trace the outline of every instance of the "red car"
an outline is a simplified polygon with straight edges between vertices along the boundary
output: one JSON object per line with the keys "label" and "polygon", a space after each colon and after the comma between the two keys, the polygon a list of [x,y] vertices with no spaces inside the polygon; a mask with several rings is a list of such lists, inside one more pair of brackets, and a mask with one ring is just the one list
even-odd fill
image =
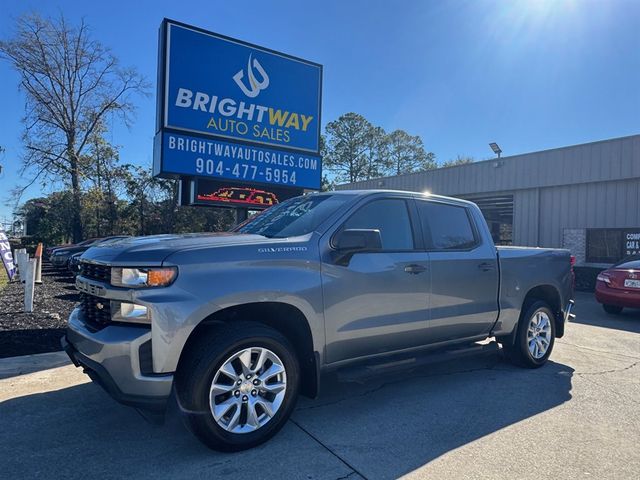
{"label": "red car", "polygon": [[602,304],[605,311],[612,314],[619,314],[625,308],[640,308],[640,256],[633,256],[624,259],[612,267],[600,273],[597,277],[595,295],[598,302]]}

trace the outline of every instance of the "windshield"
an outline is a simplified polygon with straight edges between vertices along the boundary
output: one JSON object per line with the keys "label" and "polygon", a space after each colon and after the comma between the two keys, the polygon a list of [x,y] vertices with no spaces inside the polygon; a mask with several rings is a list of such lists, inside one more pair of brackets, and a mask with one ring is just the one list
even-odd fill
{"label": "windshield", "polygon": [[241,233],[262,235],[271,238],[281,238],[304,235],[314,231],[320,224],[352,198],[352,195],[310,195],[293,198],[266,210],[238,227],[234,231]]}

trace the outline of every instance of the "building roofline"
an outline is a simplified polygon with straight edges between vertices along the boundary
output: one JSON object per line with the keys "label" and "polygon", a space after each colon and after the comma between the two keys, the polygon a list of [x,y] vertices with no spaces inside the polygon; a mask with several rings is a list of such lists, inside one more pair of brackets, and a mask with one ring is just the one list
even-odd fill
{"label": "building roofline", "polygon": [[440,170],[458,168],[468,168],[474,165],[483,164],[488,162],[492,162],[508,160],[512,160],[516,158],[562,150],[570,149],[578,147],[593,145],[603,143],[615,142],[636,137],[640,138],[640,134],[633,134],[625,136],[569,145],[513,155],[497,158],[493,158],[481,160],[466,164],[444,166],[426,170],[384,177],[377,177],[366,180],[360,180],[356,182],[341,184],[337,186],[356,185],[366,182],[396,178],[410,177]]}

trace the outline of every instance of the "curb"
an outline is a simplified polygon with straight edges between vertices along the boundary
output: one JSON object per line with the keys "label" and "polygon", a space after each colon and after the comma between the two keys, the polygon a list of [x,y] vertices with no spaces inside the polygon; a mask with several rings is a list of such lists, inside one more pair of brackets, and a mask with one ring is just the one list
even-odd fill
{"label": "curb", "polygon": [[0,359],[0,379],[4,379],[48,369],[50,369],[71,364],[66,352],[62,351],[60,352],[54,352],[21,356]]}

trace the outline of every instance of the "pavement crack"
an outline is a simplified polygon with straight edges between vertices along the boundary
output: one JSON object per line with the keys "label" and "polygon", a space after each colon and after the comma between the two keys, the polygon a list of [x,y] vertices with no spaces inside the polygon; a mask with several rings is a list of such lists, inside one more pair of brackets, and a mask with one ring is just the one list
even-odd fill
{"label": "pavement crack", "polygon": [[603,388],[620,397],[635,404],[640,405],[640,402],[625,393],[619,391],[615,389],[608,385],[604,385],[598,382],[592,377],[585,377],[585,380],[599,387]]}
{"label": "pavement crack", "polygon": [[618,356],[635,359],[639,359],[640,357],[631,355],[624,354],[613,352],[605,351],[597,349],[564,341],[557,341],[558,344],[570,346],[579,349],[584,350],[588,350],[592,352],[596,352],[605,356]]}
{"label": "pavement crack", "polygon": [[633,368],[640,364],[640,360],[632,364],[622,368],[613,369],[595,372],[574,372],[574,376],[596,376],[614,373],[624,372]]}
{"label": "pavement crack", "polygon": [[341,477],[337,480],[341,479],[345,479],[354,474],[358,475],[365,480],[369,480],[363,474],[352,465],[344,459],[336,452],[331,448],[325,444],[317,437],[298,423],[298,422],[291,418],[288,420],[295,425],[303,432],[306,434],[327,451],[347,467],[352,471],[345,476]]}

